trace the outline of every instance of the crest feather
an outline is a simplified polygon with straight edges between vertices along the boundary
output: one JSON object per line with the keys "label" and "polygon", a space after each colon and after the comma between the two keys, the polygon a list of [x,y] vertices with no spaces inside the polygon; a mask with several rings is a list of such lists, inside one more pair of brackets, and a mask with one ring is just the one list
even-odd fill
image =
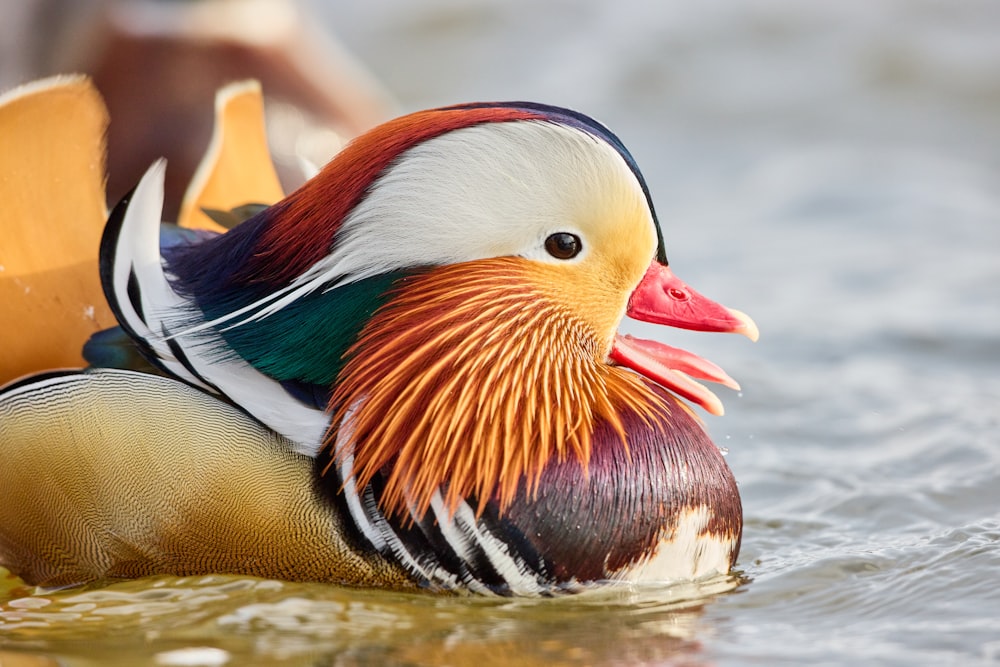
{"label": "crest feather", "polygon": [[242,279],[279,285],[288,284],[324,258],[329,252],[342,219],[365,198],[374,181],[407,150],[427,140],[453,130],[485,123],[534,119],[543,117],[537,111],[486,107],[469,109],[455,108],[435,109],[412,113],[387,122],[351,141],[315,176],[281,202],[281,213],[262,235],[256,254],[249,258],[240,275]]}

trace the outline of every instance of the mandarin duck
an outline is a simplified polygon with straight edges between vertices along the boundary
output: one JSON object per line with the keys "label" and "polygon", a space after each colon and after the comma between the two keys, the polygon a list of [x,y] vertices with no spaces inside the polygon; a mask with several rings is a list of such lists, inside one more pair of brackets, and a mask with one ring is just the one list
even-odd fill
{"label": "mandarin duck", "polygon": [[165,163],[156,163],[111,213],[100,245],[100,273],[104,291],[121,329],[153,369],[101,368],[36,375],[9,385],[0,394],[0,488],[0,563],[30,583],[52,586],[154,574],[231,573],[366,586],[513,595],[546,595],[608,582],[646,583],[696,578],[729,571],[738,555],[743,513],[734,477],[687,401],[720,415],[722,403],[696,379],[737,386],[719,367],[691,353],[617,332],[624,315],[661,325],[758,336],[752,319],[703,297],[673,275],[646,182],[629,152],[609,129],[581,113],[538,103],[471,103],[419,112],[390,121],[355,139],[300,188],[224,233],[200,232],[160,245]]}

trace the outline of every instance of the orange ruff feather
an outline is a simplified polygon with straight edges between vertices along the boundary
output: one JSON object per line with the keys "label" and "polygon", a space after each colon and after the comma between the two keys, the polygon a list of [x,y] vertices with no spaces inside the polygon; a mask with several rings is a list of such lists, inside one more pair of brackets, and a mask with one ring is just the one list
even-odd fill
{"label": "orange ruff feather", "polygon": [[514,498],[523,477],[532,493],[544,466],[554,457],[561,461],[572,454],[586,470],[590,458],[592,433],[599,419],[609,422],[627,447],[618,409],[630,409],[651,424],[664,420],[663,402],[638,376],[606,363],[607,347],[581,319],[551,296],[559,276],[547,265],[516,258],[496,258],[448,266],[401,281],[391,300],[372,317],[349,352],[329,406],[334,415],[326,446],[337,447],[334,458],[341,462],[352,453],[358,485],[362,488],[380,471],[386,472],[382,509],[405,516],[409,507],[423,517],[437,488],[446,484],[446,505],[453,511],[463,498],[475,496],[479,513],[496,493],[502,512]]}

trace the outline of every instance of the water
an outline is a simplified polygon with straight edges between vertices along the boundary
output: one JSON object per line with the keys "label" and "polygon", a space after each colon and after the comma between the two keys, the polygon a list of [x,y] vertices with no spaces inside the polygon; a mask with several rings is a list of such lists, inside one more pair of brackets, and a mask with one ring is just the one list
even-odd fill
{"label": "water", "polygon": [[989,1],[876,0],[821,4],[774,0],[711,3],[432,1],[417,5],[398,1],[317,9],[398,98],[402,110],[476,99],[533,99],[576,107],[603,119],[629,144],[646,176],[665,229],[671,263],[680,276],[713,298],[753,314],[763,333],[757,346],[736,338],[678,333],[670,340],[718,362],[743,384],[742,393],[725,392],[727,415],[707,422],[740,481],[747,521],[738,578],[662,589],[615,591],[556,601],[442,599],[227,577],[144,580],[93,590],[35,594],[0,589],[0,664],[65,664],[375,664],[984,665],[1000,663],[1000,119],[1000,5]]}

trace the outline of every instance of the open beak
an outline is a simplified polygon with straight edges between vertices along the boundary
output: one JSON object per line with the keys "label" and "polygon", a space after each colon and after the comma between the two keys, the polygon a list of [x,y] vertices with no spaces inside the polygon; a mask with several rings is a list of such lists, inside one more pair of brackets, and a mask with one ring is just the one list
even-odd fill
{"label": "open beak", "polygon": [[[675,276],[668,267],[654,260],[630,298],[626,312],[628,316],[641,321],[700,331],[739,333],[756,342],[759,334],[756,324],[745,313],[729,309],[699,294]],[[718,383],[736,390],[740,386],[718,366],[692,353],[657,342],[633,337],[629,335],[616,335],[611,350],[610,359],[641,374],[715,415],[723,414],[722,403],[715,394],[692,378]]]}

